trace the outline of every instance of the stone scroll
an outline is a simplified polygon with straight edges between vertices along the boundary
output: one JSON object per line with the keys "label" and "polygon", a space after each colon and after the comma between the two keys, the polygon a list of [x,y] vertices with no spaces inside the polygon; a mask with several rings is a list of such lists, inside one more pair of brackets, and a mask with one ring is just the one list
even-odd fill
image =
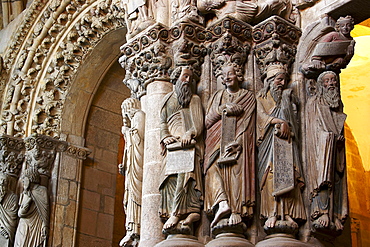
{"label": "stone scroll", "polygon": [[274,172],[273,170],[274,176],[273,187],[274,191],[272,193],[273,196],[280,196],[294,189],[294,173],[293,154],[292,143],[290,143],[286,140],[281,139],[274,135],[273,146],[274,152],[273,150],[274,156],[273,155],[274,165]]}
{"label": "stone scroll", "polygon": [[190,148],[180,149],[178,145],[173,145],[168,147],[166,170],[165,175],[177,174],[180,173],[193,172],[194,170],[195,154],[195,150],[194,146]]}
{"label": "stone scroll", "polygon": [[221,141],[221,145],[220,149],[221,153],[220,159],[218,160],[218,164],[229,164],[236,163],[239,153],[238,153],[233,156],[229,156],[225,157],[225,150],[226,146],[235,140],[236,124],[236,117],[234,116],[228,116],[226,115],[226,111],[224,111],[222,116],[222,120]]}

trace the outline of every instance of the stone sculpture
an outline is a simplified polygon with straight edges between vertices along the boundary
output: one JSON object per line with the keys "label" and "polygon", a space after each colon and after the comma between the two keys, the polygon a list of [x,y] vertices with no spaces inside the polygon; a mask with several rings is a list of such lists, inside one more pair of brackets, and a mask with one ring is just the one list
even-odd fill
{"label": "stone sculpture", "polygon": [[299,224],[306,219],[305,209],[302,198],[301,189],[304,185],[303,177],[301,172],[299,152],[297,141],[298,136],[297,109],[297,100],[293,94],[292,89],[286,89],[287,79],[286,68],[280,64],[272,64],[267,69],[263,87],[259,92],[257,96],[258,169],[258,173],[261,195],[261,216],[266,220],[264,227],[267,233],[273,233],[278,220],[286,225],[282,228],[297,230]]}
{"label": "stone sculpture", "polygon": [[335,25],[335,31],[330,32],[323,36],[316,45],[311,57],[310,61],[302,65],[301,71],[309,78],[316,79],[318,75],[324,71],[333,71],[339,74],[341,69],[345,68],[351,59],[354,53],[354,48],[355,42],[351,36],[350,33],[354,26],[354,20],[350,15],[345,17],[340,17],[337,21]]}
{"label": "stone sculpture", "polygon": [[0,173],[0,246],[9,247],[14,246],[14,238],[16,229],[17,221],[18,203],[18,199],[16,195],[9,189],[9,180],[8,175],[4,173]]}
{"label": "stone sculpture", "polygon": [[125,15],[126,23],[128,30],[128,37],[130,38],[132,37],[152,24],[154,24],[154,20],[151,12],[152,12],[148,5],[149,0],[122,0],[122,3],[125,7],[126,12]]}
{"label": "stone sculpture", "polygon": [[22,0],[15,0],[13,1],[2,1],[2,22],[3,28],[5,27],[13,20],[23,11],[24,7],[23,5],[24,5]]}
{"label": "stone sculpture", "polygon": [[140,234],[141,206],[143,169],[144,147],[145,119],[145,113],[141,110],[140,101],[132,98],[127,98],[122,104],[123,125],[122,130],[125,140],[125,147],[123,161],[119,166],[119,172],[125,176],[125,191],[123,203],[125,209],[126,219],[126,235],[120,242],[120,246],[136,246],[139,240]]}
{"label": "stone sculpture", "polygon": [[203,17],[198,14],[198,10],[196,6],[196,0],[171,0],[171,9],[172,9],[171,13],[172,23],[176,23],[177,21],[184,20],[189,20],[193,21],[197,23],[202,23],[203,21]]}
{"label": "stone sculpture", "polygon": [[292,12],[292,4],[291,0],[260,0],[256,1],[234,0],[199,0],[198,3],[198,7],[201,12],[206,13],[214,13],[219,20],[228,15],[233,17],[239,20],[249,23],[257,23],[262,21],[273,15],[278,15],[286,19],[289,19]]}
{"label": "stone sculpture", "polygon": [[254,178],[255,168],[255,143],[254,139],[255,123],[255,98],[252,92],[239,87],[243,81],[243,74],[240,66],[234,63],[227,63],[222,68],[223,83],[226,89],[219,90],[210,98],[205,121],[207,130],[205,164],[204,162],[205,178],[205,209],[208,214],[214,215],[214,219],[211,223],[211,228],[233,227],[239,225],[243,225],[243,217],[252,217],[255,200]]}
{"label": "stone sculpture", "polygon": [[45,186],[40,185],[40,175],[38,171],[34,166],[25,170],[22,177],[23,191],[20,196],[18,215],[19,217],[19,222],[15,237],[15,247],[32,246],[46,246],[48,236],[49,224],[49,204],[47,190]]}
{"label": "stone sculpture", "polygon": [[347,188],[345,161],[345,145],[343,132],[346,116],[343,112],[343,107],[340,95],[338,76],[333,71],[326,71],[321,74],[317,81],[318,92],[308,100],[306,112],[307,130],[307,151],[309,154],[307,164],[309,173],[308,174],[311,180],[311,218],[314,228],[324,229],[323,228],[338,230],[342,230],[344,222],[348,215]]}
{"label": "stone sculpture", "polygon": [[202,192],[201,163],[203,158],[204,148],[203,136],[204,116],[200,98],[194,92],[193,68],[189,66],[180,66],[175,69],[171,75],[171,81],[175,84],[174,91],[165,96],[160,112],[160,137],[164,156],[163,163],[162,176],[160,184],[161,202],[159,213],[160,217],[165,221],[163,228],[163,233],[168,234],[180,233],[189,235],[192,234],[192,223],[199,220]]}

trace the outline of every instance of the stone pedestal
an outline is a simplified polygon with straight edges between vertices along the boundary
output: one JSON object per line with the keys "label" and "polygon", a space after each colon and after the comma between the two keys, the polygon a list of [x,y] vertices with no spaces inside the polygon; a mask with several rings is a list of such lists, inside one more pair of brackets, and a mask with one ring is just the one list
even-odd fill
{"label": "stone pedestal", "polygon": [[217,235],[216,239],[213,240],[209,242],[206,246],[207,247],[248,247],[255,246],[251,243],[246,239],[245,239],[243,235],[236,234],[232,233],[225,233]]}
{"label": "stone pedestal", "polygon": [[256,247],[305,247],[316,246],[311,244],[302,242],[296,239],[291,235],[287,234],[273,234],[266,237],[266,239],[261,241],[256,244]]}
{"label": "stone pedestal", "polygon": [[196,238],[189,235],[175,234],[173,235],[169,235],[166,240],[163,241],[154,246],[156,247],[204,247],[204,245],[198,242]]}

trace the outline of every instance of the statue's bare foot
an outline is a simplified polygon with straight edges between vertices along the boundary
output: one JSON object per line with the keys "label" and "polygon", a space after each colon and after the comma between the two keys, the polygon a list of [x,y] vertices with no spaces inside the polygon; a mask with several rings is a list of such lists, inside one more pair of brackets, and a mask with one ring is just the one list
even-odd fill
{"label": "statue's bare foot", "polygon": [[318,221],[319,224],[323,227],[328,227],[329,225],[329,218],[328,214],[323,214],[323,215],[319,217],[317,221]]}
{"label": "statue's bare foot", "polygon": [[285,220],[289,222],[291,225],[291,227],[296,228],[298,228],[298,224],[292,219],[290,215],[285,215]]}
{"label": "statue's bare foot", "polygon": [[163,227],[163,230],[167,230],[175,226],[179,221],[179,217],[175,216],[171,216],[165,223]]}
{"label": "statue's bare foot", "polygon": [[222,217],[231,212],[229,211],[231,210],[227,202],[228,201],[222,201],[219,203],[219,207],[217,213],[215,215],[214,219],[211,223],[211,228],[215,226],[220,220]]}
{"label": "statue's bare foot", "polygon": [[336,230],[339,231],[339,230],[343,230],[344,227],[340,220],[337,218],[336,217],[335,222]]}
{"label": "statue's bare foot", "polygon": [[200,218],[200,214],[198,213],[190,213],[187,217],[182,223],[184,225],[189,225],[194,222],[199,220]]}
{"label": "statue's bare foot", "polygon": [[276,216],[272,216],[268,218],[265,223],[265,226],[269,228],[273,228],[274,227],[277,220],[277,217]]}
{"label": "statue's bare foot", "polygon": [[132,239],[131,234],[127,234],[124,238],[122,238],[119,244],[119,246],[123,247],[132,246],[133,241],[133,237]]}
{"label": "statue's bare foot", "polygon": [[228,221],[228,225],[236,225],[240,223],[241,221],[242,223],[242,220],[241,215],[236,213],[232,213],[230,216],[229,220]]}

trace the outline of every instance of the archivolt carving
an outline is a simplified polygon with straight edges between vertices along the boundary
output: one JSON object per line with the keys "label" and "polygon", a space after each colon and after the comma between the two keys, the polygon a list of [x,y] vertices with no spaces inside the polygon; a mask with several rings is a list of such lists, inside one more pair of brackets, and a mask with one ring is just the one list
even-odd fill
{"label": "archivolt carving", "polygon": [[[86,57],[104,35],[113,30],[124,27],[124,13],[120,6],[120,0],[102,1],[67,0],[63,1],[50,1],[40,14],[37,9],[45,5],[41,2],[36,2],[31,6],[26,15],[26,25],[17,32],[16,38],[21,36],[28,37],[25,41],[21,39],[13,43],[3,61],[7,66],[4,71],[6,75],[2,85],[8,80],[8,85],[6,89],[4,103],[2,107],[1,132],[18,137],[23,137],[27,132],[59,137],[60,127],[60,118],[66,96],[78,69]],[[15,59],[17,50],[20,50],[17,59]],[[12,64],[16,64],[11,71]],[[27,28],[31,31],[26,33]],[[34,23],[32,28],[29,26]],[[29,116],[30,111],[33,115]]]}

